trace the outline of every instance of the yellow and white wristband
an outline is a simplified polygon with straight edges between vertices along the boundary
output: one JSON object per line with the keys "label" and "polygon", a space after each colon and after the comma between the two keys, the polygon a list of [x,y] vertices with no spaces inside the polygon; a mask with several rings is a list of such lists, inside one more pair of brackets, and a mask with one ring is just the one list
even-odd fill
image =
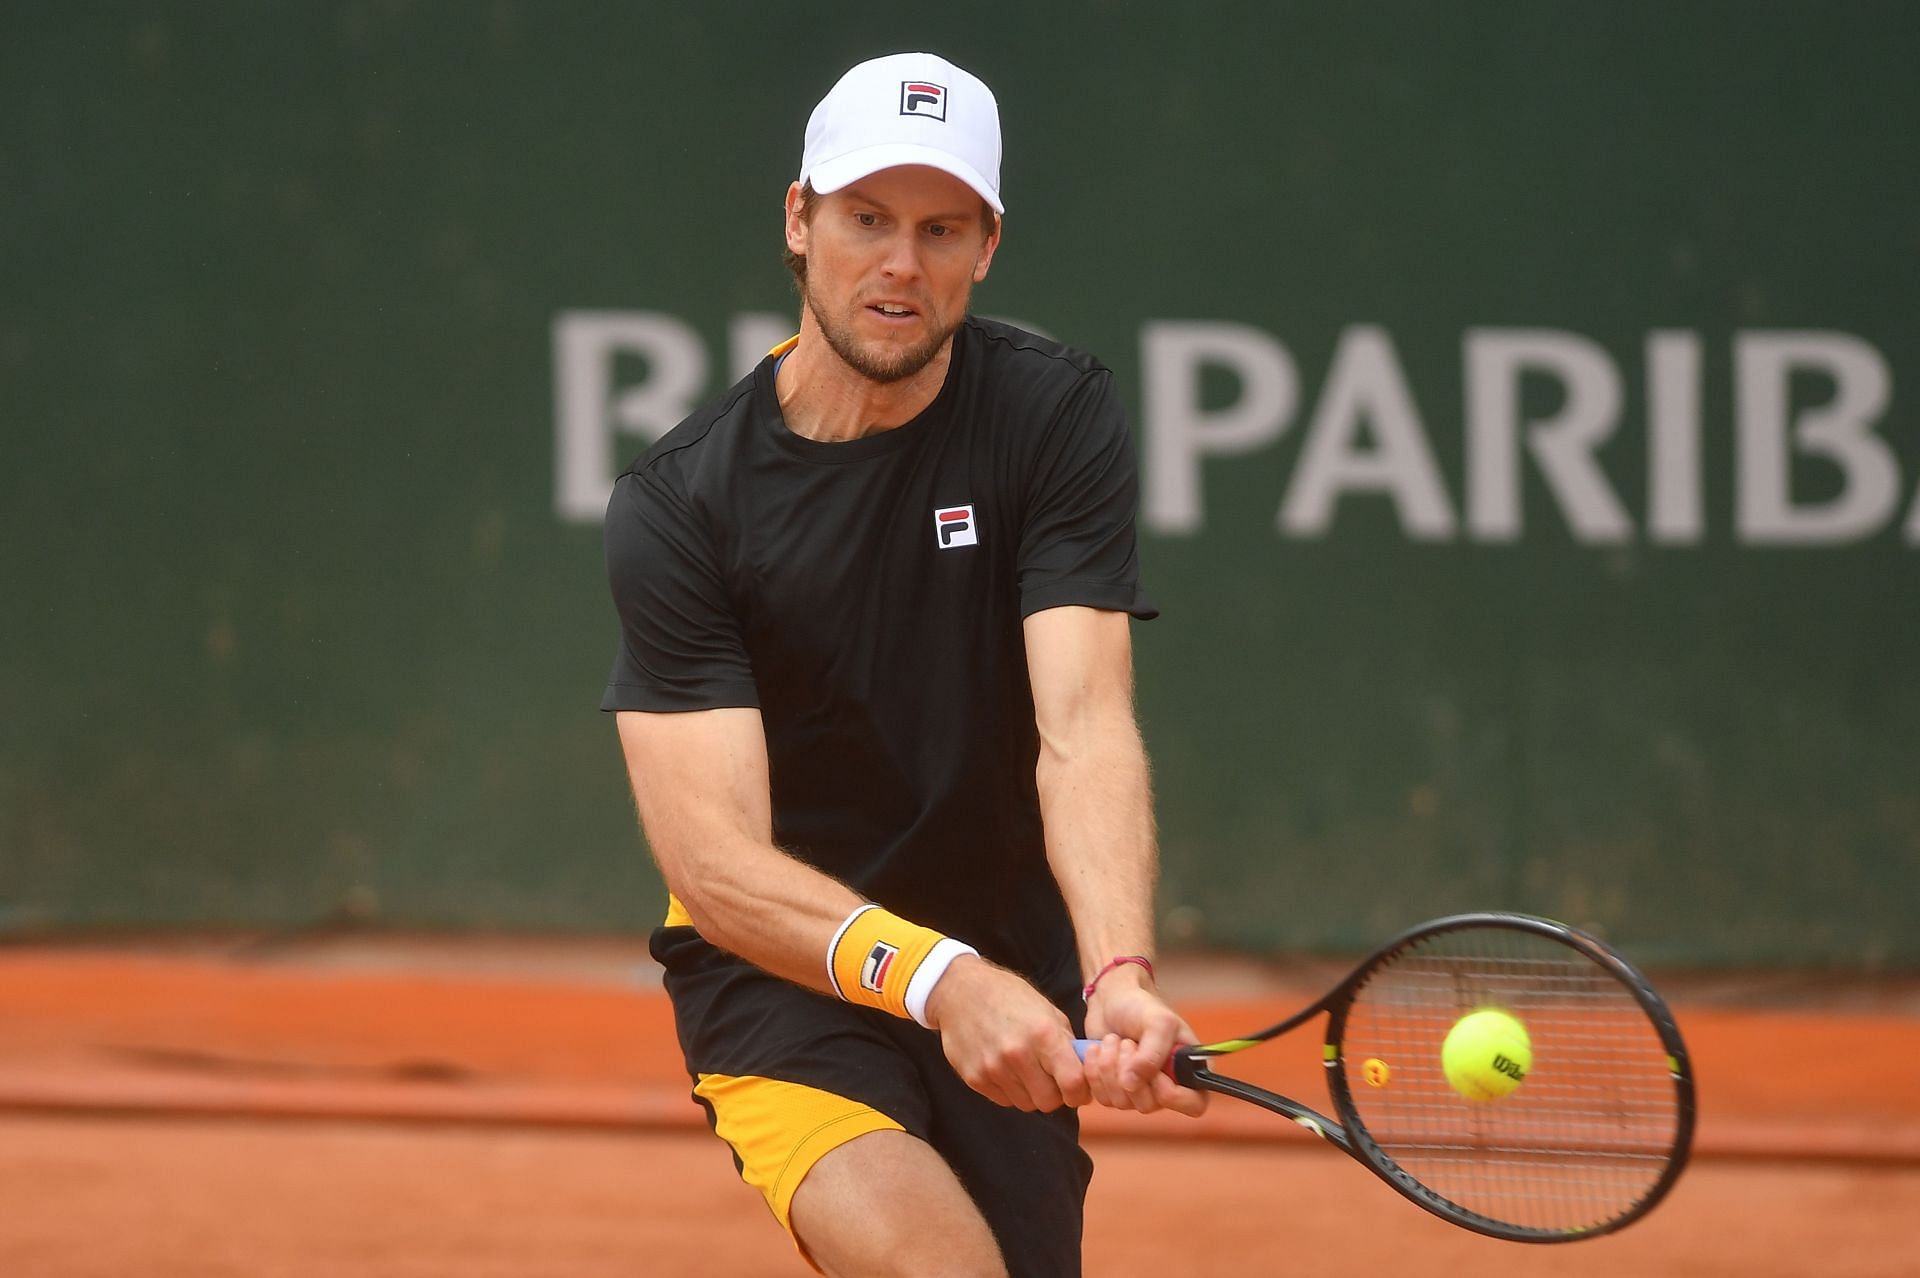
{"label": "yellow and white wristband", "polygon": [[828,947],[827,969],[832,989],[844,1001],[873,1007],[927,1026],[926,1004],[935,986],[956,957],[978,954],[975,948],[899,917],[870,902],[856,908],[835,933]]}

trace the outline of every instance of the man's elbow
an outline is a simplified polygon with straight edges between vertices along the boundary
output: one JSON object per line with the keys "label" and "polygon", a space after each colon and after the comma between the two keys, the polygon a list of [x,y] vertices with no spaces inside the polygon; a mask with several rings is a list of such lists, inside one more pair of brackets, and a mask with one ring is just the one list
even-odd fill
{"label": "man's elbow", "polygon": [[662,869],[669,890],[680,905],[690,923],[705,940],[723,949],[734,950],[731,940],[734,929],[731,923],[739,911],[729,908],[729,894],[723,877],[685,867],[669,870],[663,864]]}

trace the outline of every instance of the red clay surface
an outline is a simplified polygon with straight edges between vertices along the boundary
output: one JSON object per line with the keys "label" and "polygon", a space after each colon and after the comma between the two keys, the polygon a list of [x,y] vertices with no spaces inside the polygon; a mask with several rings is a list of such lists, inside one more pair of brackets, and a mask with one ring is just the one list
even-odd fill
{"label": "red clay surface", "polygon": [[[807,1278],[757,1196],[737,1183],[726,1150],[705,1133],[199,1119],[0,1116],[0,1273],[32,1278]],[[1484,1240],[1436,1221],[1400,1200],[1359,1167],[1318,1147],[1097,1139],[1085,1252],[1087,1278],[1268,1278],[1296,1274],[1402,1275],[1521,1274],[1577,1278],[1909,1278],[1915,1273],[1920,1173],[1911,1169],[1712,1160],[1691,1169],[1670,1200],[1645,1221],[1616,1236],[1548,1249]]]}
{"label": "red clay surface", "polygon": [[[754,1194],[742,1187],[688,1095],[655,971],[630,945],[570,950],[491,942],[404,950],[380,946],[237,958],[210,947],[0,949],[0,1274],[39,1278],[91,1275],[384,1275],[804,1274]],[[1098,1163],[1087,1245],[1089,1276],[1219,1272],[1223,1257],[1246,1275],[1418,1266],[1439,1274],[1519,1264],[1554,1275],[1916,1275],[1920,1268],[1920,1025],[1908,999],[1794,997],[1795,1008],[1730,1007],[1724,990],[1702,986],[1698,1001],[1676,1000],[1704,1100],[1695,1166],[1659,1212],[1619,1237],[1536,1251],[1481,1240],[1431,1220],[1293,1126],[1222,1100],[1201,1123],[1089,1112],[1088,1138]],[[1310,964],[1280,980],[1263,970],[1175,963],[1167,982],[1203,1035],[1231,1035],[1278,1018],[1324,982]],[[1306,1098],[1324,1090],[1311,1048],[1284,1041],[1243,1057],[1249,1075]],[[1821,1002],[1891,1010],[1812,1011]]]}

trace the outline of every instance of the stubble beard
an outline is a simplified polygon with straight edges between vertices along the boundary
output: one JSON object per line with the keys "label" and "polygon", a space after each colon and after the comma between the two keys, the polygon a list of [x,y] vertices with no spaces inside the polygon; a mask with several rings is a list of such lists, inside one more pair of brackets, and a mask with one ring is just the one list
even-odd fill
{"label": "stubble beard", "polygon": [[809,281],[804,293],[806,305],[815,318],[830,349],[858,374],[878,384],[889,385],[909,378],[923,370],[950,338],[958,326],[958,320],[940,327],[924,311],[920,314],[930,325],[928,336],[920,342],[904,348],[882,347],[877,343],[865,344],[855,335],[851,316],[844,321],[831,317],[817,299]]}

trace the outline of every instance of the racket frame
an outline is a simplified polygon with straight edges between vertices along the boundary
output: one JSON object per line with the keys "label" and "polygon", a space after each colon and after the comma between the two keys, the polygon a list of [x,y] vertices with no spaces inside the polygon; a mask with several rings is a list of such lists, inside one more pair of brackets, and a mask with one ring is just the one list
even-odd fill
{"label": "racket frame", "polygon": [[[1576,1241],[1618,1231],[1649,1213],[1668,1193],[1688,1163],[1696,1117],[1695,1094],[1689,1057],[1672,1012],[1640,971],[1598,939],[1577,928],[1546,918],[1503,912],[1475,912],[1442,917],[1414,926],[1376,949],[1317,1001],[1283,1020],[1246,1037],[1177,1049],[1171,1062],[1174,1079],[1182,1086],[1234,1097],[1290,1119],[1351,1156],[1408,1200],[1446,1221],[1490,1237],[1536,1244]],[[1580,953],[1610,974],[1637,1002],[1661,1040],[1676,1093],[1676,1130],[1663,1172],[1645,1194],[1621,1214],[1588,1228],[1552,1229],[1521,1226],[1479,1214],[1430,1189],[1403,1168],[1375,1142],[1356,1110],[1347,1078],[1342,1040],[1348,1012],[1362,987],[1403,952],[1428,938],[1470,928],[1491,928],[1528,933],[1557,941]],[[1284,1095],[1215,1071],[1209,1062],[1283,1035],[1324,1012],[1328,1015],[1322,1056],[1335,1119]]]}

